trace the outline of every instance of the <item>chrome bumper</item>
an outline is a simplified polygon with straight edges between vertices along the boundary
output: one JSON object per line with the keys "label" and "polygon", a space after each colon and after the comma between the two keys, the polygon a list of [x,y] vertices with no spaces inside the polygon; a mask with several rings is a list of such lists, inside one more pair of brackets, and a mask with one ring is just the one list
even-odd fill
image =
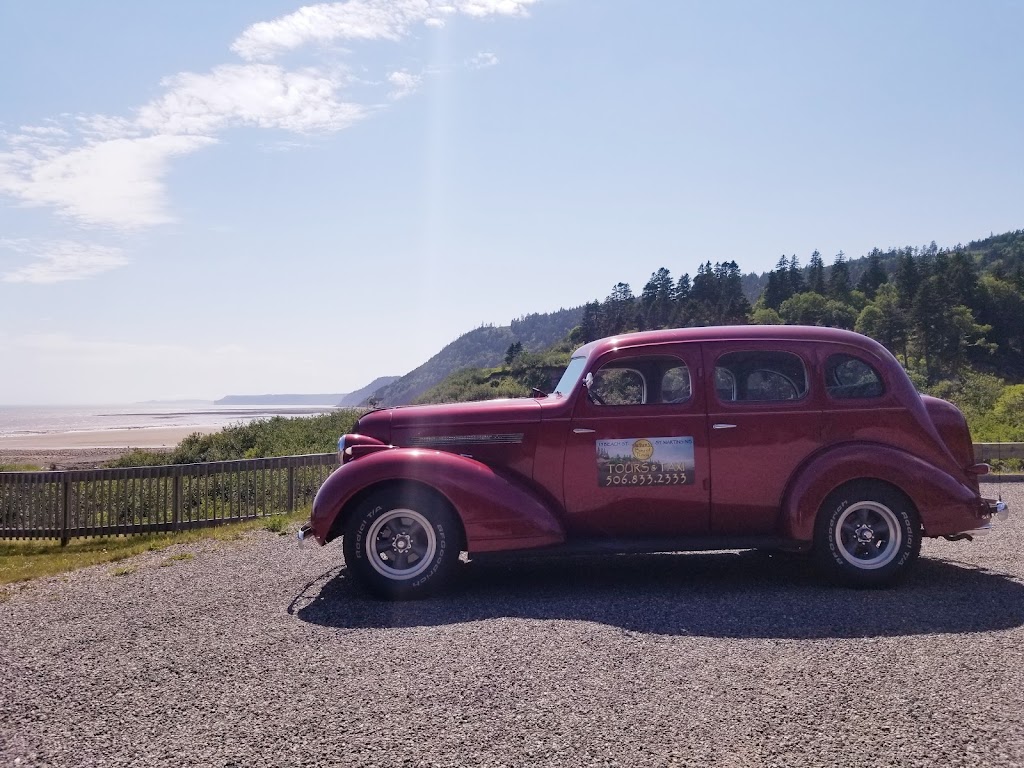
{"label": "chrome bumper", "polygon": [[311,523],[306,523],[299,528],[297,535],[298,542],[300,550],[303,547],[306,539],[312,537],[313,532]]}
{"label": "chrome bumper", "polygon": [[997,520],[1001,522],[1006,520],[1009,515],[1009,508],[1005,501],[997,500],[985,499],[991,515]]}

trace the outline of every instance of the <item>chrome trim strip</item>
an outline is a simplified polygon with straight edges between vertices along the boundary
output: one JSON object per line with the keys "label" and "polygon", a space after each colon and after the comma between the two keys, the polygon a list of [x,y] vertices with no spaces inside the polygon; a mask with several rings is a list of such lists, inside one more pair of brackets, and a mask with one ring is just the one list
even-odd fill
{"label": "chrome trim strip", "polygon": [[485,434],[456,435],[416,436],[409,439],[409,447],[417,447],[476,444],[521,444],[525,433],[507,433]]}

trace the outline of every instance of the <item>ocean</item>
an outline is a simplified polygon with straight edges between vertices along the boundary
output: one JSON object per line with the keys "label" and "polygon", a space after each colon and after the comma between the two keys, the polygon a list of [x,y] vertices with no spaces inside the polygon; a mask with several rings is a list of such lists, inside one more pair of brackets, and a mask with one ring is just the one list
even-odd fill
{"label": "ocean", "polygon": [[314,406],[282,406],[276,405],[218,406],[211,402],[189,401],[183,402],[79,406],[0,406],[0,437],[134,429],[156,427],[222,427],[275,416],[293,417],[314,415],[335,410],[332,405]]}

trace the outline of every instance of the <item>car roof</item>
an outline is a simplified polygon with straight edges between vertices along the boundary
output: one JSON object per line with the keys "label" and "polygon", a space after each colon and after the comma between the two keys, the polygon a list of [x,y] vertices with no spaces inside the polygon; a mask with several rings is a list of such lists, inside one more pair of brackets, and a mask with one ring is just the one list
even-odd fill
{"label": "car roof", "polygon": [[829,342],[855,345],[875,354],[889,357],[883,347],[872,339],[857,333],[841,329],[816,326],[776,325],[734,325],[681,328],[621,334],[593,341],[581,347],[573,353],[573,357],[599,355],[609,351],[626,348],[677,342],[770,340]]}

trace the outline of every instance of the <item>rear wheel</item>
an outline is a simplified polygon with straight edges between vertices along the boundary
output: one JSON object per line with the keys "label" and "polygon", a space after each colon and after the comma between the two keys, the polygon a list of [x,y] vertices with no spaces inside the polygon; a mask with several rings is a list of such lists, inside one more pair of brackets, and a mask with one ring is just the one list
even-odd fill
{"label": "rear wheel", "polygon": [[919,554],[921,543],[920,524],[912,504],[900,493],[891,487],[877,482],[862,481],[846,485],[829,496],[819,512],[816,523],[814,553],[819,566],[834,580],[847,585],[865,587],[884,585],[894,580]]}
{"label": "rear wheel", "polygon": [[413,487],[393,487],[373,493],[361,502],[350,517],[345,528],[343,546],[346,564],[357,585],[374,596],[387,599],[412,599],[425,596],[441,588],[448,582],[459,559],[461,537],[458,519],[444,500],[425,490]]}

